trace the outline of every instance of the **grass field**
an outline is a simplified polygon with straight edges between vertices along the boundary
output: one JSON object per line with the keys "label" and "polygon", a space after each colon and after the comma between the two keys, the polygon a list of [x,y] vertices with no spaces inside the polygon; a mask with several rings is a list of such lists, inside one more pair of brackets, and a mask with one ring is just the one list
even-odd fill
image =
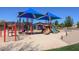
{"label": "grass field", "polygon": [[54,49],[50,49],[46,51],[79,51],[79,43],[76,44],[72,45],[59,48]]}

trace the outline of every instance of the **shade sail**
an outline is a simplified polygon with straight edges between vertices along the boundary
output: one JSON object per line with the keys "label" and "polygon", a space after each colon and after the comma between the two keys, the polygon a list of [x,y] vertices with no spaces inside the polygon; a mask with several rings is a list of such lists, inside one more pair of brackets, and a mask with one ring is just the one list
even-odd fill
{"label": "shade sail", "polygon": [[19,13],[18,17],[22,17],[29,18],[33,18],[34,19],[39,17],[44,16],[44,15],[40,13],[35,10],[30,8],[30,9],[27,10],[23,12],[19,12]]}
{"label": "shade sail", "polygon": [[49,12],[47,13],[43,16],[38,18],[40,20],[52,20],[57,19],[61,19],[61,18]]}

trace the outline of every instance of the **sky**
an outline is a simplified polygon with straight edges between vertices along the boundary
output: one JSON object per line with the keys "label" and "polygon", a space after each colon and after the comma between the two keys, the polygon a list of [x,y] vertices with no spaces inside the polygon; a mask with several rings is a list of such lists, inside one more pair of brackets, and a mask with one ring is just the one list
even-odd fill
{"label": "sky", "polygon": [[[28,8],[31,8],[43,14],[47,13],[45,12],[50,12],[57,16],[62,18],[63,19],[59,19],[57,20],[61,23],[62,22],[64,22],[65,18],[65,17],[70,16],[73,18],[75,25],[77,22],[78,20],[79,22],[79,7],[0,7],[0,20],[11,21],[17,21],[18,17],[17,18],[18,12],[26,11]],[[34,22],[36,22],[35,20]]]}

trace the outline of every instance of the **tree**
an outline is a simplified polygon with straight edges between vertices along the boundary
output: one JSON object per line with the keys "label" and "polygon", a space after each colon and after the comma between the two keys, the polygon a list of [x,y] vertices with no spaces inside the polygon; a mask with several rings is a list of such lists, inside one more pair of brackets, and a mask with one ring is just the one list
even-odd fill
{"label": "tree", "polygon": [[55,24],[57,26],[59,24],[57,20],[56,19]]}
{"label": "tree", "polygon": [[67,16],[65,22],[64,23],[65,27],[72,27],[73,25],[73,20],[71,16]]}
{"label": "tree", "polygon": [[79,28],[79,20],[77,23],[77,28]]}
{"label": "tree", "polygon": [[64,23],[61,23],[56,26],[63,28],[64,28]]}
{"label": "tree", "polygon": [[3,31],[4,27],[4,23],[5,21],[4,20],[0,20],[0,29],[2,29]]}

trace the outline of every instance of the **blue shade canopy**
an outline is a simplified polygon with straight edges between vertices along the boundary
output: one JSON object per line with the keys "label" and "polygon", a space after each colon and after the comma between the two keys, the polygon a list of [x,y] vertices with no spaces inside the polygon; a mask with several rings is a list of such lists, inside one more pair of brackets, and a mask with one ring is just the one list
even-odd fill
{"label": "blue shade canopy", "polygon": [[49,12],[47,13],[45,13],[47,14],[43,16],[38,18],[38,19],[43,20],[52,20],[57,19],[61,19],[61,18]]}
{"label": "blue shade canopy", "polygon": [[31,8],[23,12],[20,12],[18,16],[19,17],[32,18],[34,19],[40,17],[44,15],[38,12],[33,9],[32,10]]}

